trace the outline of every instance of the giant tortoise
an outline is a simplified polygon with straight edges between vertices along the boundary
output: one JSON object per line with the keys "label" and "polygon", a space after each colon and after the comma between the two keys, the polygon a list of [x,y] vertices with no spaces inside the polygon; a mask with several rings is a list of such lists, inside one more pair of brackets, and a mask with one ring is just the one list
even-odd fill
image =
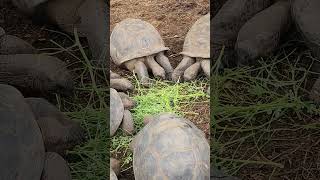
{"label": "giant tortoise", "polygon": [[[228,0],[221,8],[212,21],[212,26],[216,29],[212,31],[213,47],[213,59],[216,60],[220,58],[220,52],[224,52],[222,61],[235,60],[239,66],[254,65],[255,60],[261,57],[266,57],[270,55],[279,47],[281,40],[293,37],[304,43],[311,50],[313,57],[320,59],[320,26],[317,20],[320,15],[320,2],[317,0],[241,0]],[[317,80],[310,92],[310,98],[318,102],[319,100],[318,96],[320,91],[319,80]],[[313,62],[312,71],[319,72],[320,68],[318,61]],[[289,26],[293,23],[296,26]]]}
{"label": "giant tortoise", "polygon": [[132,90],[133,88],[133,86],[131,82],[125,78],[121,77],[119,74],[115,73],[110,70],[110,87],[116,89],[116,90],[125,91]]}
{"label": "giant tortoise", "polygon": [[138,77],[142,84],[147,85],[149,81],[149,77],[147,68],[151,69],[154,76],[164,79],[167,77],[170,77],[173,70],[169,61],[167,57],[164,55],[164,51],[168,50],[168,48],[164,46],[164,42],[156,29],[152,25],[147,22],[137,19],[128,18],[122,21],[116,25],[111,34],[110,41],[110,54],[114,63],[117,65],[124,65],[128,70],[133,71],[137,73]]}
{"label": "giant tortoise", "polygon": [[213,54],[211,56],[214,62],[220,60],[223,67],[233,66],[237,64],[235,57],[234,47],[238,36],[238,33],[243,25],[257,13],[263,10],[271,5],[271,0],[229,0],[224,3],[220,9],[212,19],[212,26],[215,29],[211,33],[212,44],[211,45]]}
{"label": "giant tortoise", "polygon": [[36,54],[37,50],[32,45],[17,37],[5,34],[5,30],[0,30],[3,33],[0,36],[0,83],[12,85],[21,91],[24,96],[47,96],[56,93],[69,96],[74,89],[74,83],[72,75],[67,68],[67,64],[59,59],[55,57],[42,54]]}
{"label": "giant tortoise", "polygon": [[133,154],[133,166],[135,179],[143,180],[158,179],[177,180],[175,179],[191,180],[195,179],[200,180],[210,180],[210,148],[203,132],[196,127],[193,123],[186,119],[170,113],[163,113],[152,118],[144,128],[140,131],[132,142]]}
{"label": "giant tortoise", "polygon": [[[54,152],[49,151],[63,150],[72,147],[80,141],[75,142],[75,131],[81,131],[77,125],[61,115],[61,113],[45,100],[37,98],[29,98],[25,99],[21,93],[15,88],[9,85],[0,84],[0,153],[0,175],[0,180],[21,180],[25,179],[40,180],[71,180],[71,174],[66,162],[61,156]],[[57,147],[48,146],[49,144]]]}
{"label": "giant tortoise", "polygon": [[14,87],[7,85],[0,84],[0,160],[0,180],[21,180],[25,179],[40,180],[44,164],[45,150],[41,133],[34,116],[29,106],[25,101],[23,95]]}
{"label": "giant tortoise", "polygon": [[183,58],[179,65],[175,69],[172,74],[172,80],[177,81],[183,76],[183,80],[187,81],[195,79],[198,74],[200,69],[202,69],[207,77],[210,77],[210,12],[196,21],[187,34],[184,42],[182,54]]}
{"label": "giant tortoise", "polygon": [[46,23],[51,23],[57,25],[65,31],[73,35],[74,35],[74,28],[77,28],[77,32],[79,36],[87,38],[92,55],[92,62],[96,65],[103,65],[104,67],[108,64],[107,61],[108,34],[109,30],[108,23],[108,14],[109,8],[106,0],[67,0],[69,1],[61,0],[13,0],[13,3],[17,6],[19,10],[25,13],[30,16],[32,16],[34,21],[41,24]]}

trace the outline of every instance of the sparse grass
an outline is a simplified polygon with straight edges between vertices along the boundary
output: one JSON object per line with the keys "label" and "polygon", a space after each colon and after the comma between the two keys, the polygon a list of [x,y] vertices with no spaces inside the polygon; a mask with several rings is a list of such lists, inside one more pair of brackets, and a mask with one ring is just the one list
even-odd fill
{"label": "sparse grass", "polygon": [[289,52],[282,48],[276,55],[259,62],[256,67],[246,67],[229,70],[227,70],[222,74],[214,73],[211,80],[211,165],[224,169],[229,174],[239,176],[245,179],[274,179],[278,178],[283,179],[316,179],[320,176],[318,167],[320,146],[318,141],[320,136],[318,116],[320,112],[319,107],[311,102],[306,98],[308,83],[307,79],[311,77],[310,67],[314,59],[310,57],[310,52],[306,51],[298,52],[295,48]]}
{"label": "sparse grass", "polygon": [[64,43],[61,44],[52,40],[49,42],[55,47],[53,48],[42,49],[43,52],[50,55],[60,56],[69,62],[70,70],[75,74],[76,91],[73,97],[64,97],[56,96],[57,103],[57,107],[68,116],[72,119],[79,122],[86,131],[86,141],[67,152],[66,159],[70,168],[73,180],[96,180],[107,179],[109,171],[109,153],[110,145],[109,130],[107,121],[109,116],[109,92],[106,73],[102,68],[98,72],[96,68],[92,66],[91,62],[87,55],[87,50],[81,44],[75,28],[75,37],[71,39],[68,35],[58,32],[53,32],[62,37],[56,39],[64,39]]}
{"label": "sparse grass", "polygon": [[[139,82],[135,79],[131,78],[135,85],[135,92],[129,95],[136,101],[137,105],[134,109],[131,110],[134,120],[136,132],[143,128],[143,120],[145,116],[150,115],[155,115],[162,112],[172,112],[184,116],[190,112],[183,111],[187,107],[191,106],[195,103],[206,101],[208,101],[209,97],[206,93],[206,88],[208,84],[205,80],[186,83],[173,84],[172,82],[154,80],[152,86],[147,88],[140,86]],[[126,171],[131,168],[132,160],[132,153],[130,149],[129,150],[129,145],[133,137],[124,135],[120,130],[112,139],[111,154],[116,157],[122,161],[122,167],[124,167],[123,171]]]}

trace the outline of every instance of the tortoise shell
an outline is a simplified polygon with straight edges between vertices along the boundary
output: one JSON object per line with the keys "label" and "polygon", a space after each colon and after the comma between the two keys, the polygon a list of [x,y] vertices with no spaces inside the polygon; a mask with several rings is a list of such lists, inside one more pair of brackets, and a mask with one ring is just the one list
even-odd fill
{"label": "tortoise shell", "polygon": [[5,30],[1,27],[0,28],[0,38],[6,34]]}
{"label": "tortoise shell", "polygon": [[[292,15],[298,30],[302,35],[307,43],[307,44],[312,51],[314,55],[320,58],[320,24],[315,22],[318,22],[318,19],[320,15],[320,10],[319,12],[320,5],[320,1],[318,0],[294,0],[292,3],[292,7],[291,12],[292,10]],[[318,69],[315,71],[319,71]]]}
{"label": "tortoise shell", "polygon": [[119,127],[122,121],[124,113],[124,107],[121,98],[116,90],[112,88],[110,88],[110,136],[113,136]]}
{"label": "tortoise shell", "polygon": [[204,16],[198,19],[191,28],[187,34],[184,43],[183,48],[183,52],[180,53],[182,54],[191,57],[210,58],[210,13],[209,13]]}
{"label": "tortoise shell", "polygon": [[152,25],[147,22],[137,19],[127,18],[116,25],[111,34],[110,41],[110,54],[115,64],[120,65],[125,62],[133,59],[151,55],[170,49],[164,46],[164,42],[161,37],[159,33]]}
{"label": "tortoise shell", "polygon": [[45,99],[41,98],[25,98],[25,100],[29,105],[35,117],[36,121],[39,126],[42,133],[44,144],[47,151],[59,153],[61,155],[65,155],[66,150],[70,150],[75,146],[81,143],[85,140],[85,130],[81,127],[79,122],[72,120],[64,114],[54,105]]}
{"label": "tortoise shell", "polygon": [[35,12],[37,6],[49,0],[12,0],[12,2],[19,10],[20,11],[22,12],[30,15]]}
{"label": "tortoise shell", "polygon": [[210,172],[210,148],[203,132],[196,127],[193,123],[188,120],[169,113],[165,113],[157,116],[140,131],[134,141],[133,150],[133,166],[135,178],[140,180],[155,179],[161,179],[174,180],[179,179],[190,180],[194,179],[201,180],[209,180]]}
{"label": "tortoise shell", "polygon": [[45,162],[42,175],[41,180],[72,180],[71,173],[67,163],[59,154],[52,152],[47,152],[45,158]]}
{"label": "tortoise shell", "polygon": [[115,173],[112,169],[111,167],[110,170],[110,180],[118,180],[118,179]]}
{"label": "tortoise shell", "polygon": [[36,180],[40,179],[44,164],[45,154],[45,150],[41,133],[34,116],[30,108],[25,101],[23,96],[18,90],[11,86],[2,84],[0,87],[0,152],[0,169],[1,179],[10,180],[21,180],[25,179]]}

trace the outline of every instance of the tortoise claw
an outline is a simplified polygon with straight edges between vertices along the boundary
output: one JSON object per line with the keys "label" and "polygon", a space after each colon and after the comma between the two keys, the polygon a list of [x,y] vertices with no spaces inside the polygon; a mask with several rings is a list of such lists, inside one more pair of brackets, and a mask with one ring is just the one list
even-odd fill
{"label": "tortoise claw", "polygon": [[158,78],[165,79],[166,74],[164,69],[156,62],[152,56],[148,56],[146,60],[146,62],[148,66],[152,71],[153,75]]}
{"label": "tortoise claw", "polygon": [[189,56],[184,56],[184,57],[180,63],[174,70],[172,74],[172,80],[175,82],[179,81],[179,80],[182,76],[185,70],[191,66],[195,62],[194,58],[188,57]]}
{"label": "tortoise claw", "polygon": [[200,70],[200,62],[196,62],[187,69],[185,70],[184,75],[184,79],[185,81],[189,81],[194,80],[197,76]]}

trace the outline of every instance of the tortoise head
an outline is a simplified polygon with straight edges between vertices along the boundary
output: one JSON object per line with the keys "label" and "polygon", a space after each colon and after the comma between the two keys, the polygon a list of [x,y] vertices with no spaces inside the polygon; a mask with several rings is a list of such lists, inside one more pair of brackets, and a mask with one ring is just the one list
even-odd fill
{"label": "tortoise head", "polygon": [[72,96],[74,91],[74,82],[71,73],[66,69],[65,69],[56,74],[51,77],[50,78],[51,83],[53,88],[52,90],[55,91],[52,93],[58,93],[64,96]]}
{"label": "tortoise head", "polygon": [[70,71],[69,71],[64,63],[59,63],[55,62],[57,63],[51,65],[47,70],[47,71],[42,73],[46,74],[42,77],[40,77],[41,81],[41,90],[44,92],[55,93],[60,94],[63,96],[72,96],[74,89],[74,84],[73,77]]}

